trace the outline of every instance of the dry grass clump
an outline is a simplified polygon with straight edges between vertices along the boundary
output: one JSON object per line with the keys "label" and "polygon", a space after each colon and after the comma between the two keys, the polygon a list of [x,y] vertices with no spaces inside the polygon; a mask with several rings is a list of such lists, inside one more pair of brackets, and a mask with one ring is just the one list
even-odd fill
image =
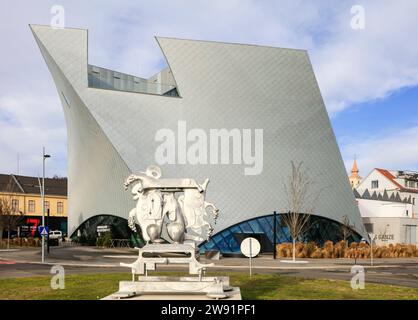
{"label": "dry grass clump", "polygon": [[[369,244],[363,242],[359,243],[352,242],[349,246],[343,240],[334,244],[331,240],[324,243],[323,247],[320,247],[313,242],[303,243],[296,243],[296,258],[352,258],[363,259],[370,258],[371,252]],[[387,246],[373,246],[373,258],[403,258],[418,257],[418,249],[416,245],[408,244],[390,244]],[[292,257],[292,243],[282,243],[277,245],[277,253],[279,257],[287,258]]]}

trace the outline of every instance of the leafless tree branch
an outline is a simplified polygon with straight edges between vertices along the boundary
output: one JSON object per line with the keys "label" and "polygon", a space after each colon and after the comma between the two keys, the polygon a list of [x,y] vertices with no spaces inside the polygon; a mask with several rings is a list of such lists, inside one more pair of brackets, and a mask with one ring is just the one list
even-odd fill
{"label": "leafless tree branch", "polygon": [[[310,227],[310,216],[315,210],[315,206],[322,191],[315,188],[315,183],[310,177],[307,171],[303,167],[303,162],[296,164],[291,160],[291,173],[289,176],[288,182],[284,185],[284,191],[286,195],[287,203],[286,213],[282,216],[282,221],[288,228],[293,241],[294,248],[296,240],[302,236]],[[295,247],[293,251],[295,253]]]}

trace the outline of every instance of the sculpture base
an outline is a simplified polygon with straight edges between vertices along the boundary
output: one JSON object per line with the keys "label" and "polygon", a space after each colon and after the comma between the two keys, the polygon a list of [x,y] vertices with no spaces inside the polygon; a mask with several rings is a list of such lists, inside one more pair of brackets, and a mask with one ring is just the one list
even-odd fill
{"label": "sculpture base", "polygon": [[119,291],[103,299],[107,300],[122,299],[134,300],[145,299],[163,299],[164,296],[168,299],[193,299],[189,296],[200,299],[226,299],[241,300],[240,288],[229,286],[229,277],[176,277],[154,276],[140,276],[137,281],[121,281],[119,284]]}

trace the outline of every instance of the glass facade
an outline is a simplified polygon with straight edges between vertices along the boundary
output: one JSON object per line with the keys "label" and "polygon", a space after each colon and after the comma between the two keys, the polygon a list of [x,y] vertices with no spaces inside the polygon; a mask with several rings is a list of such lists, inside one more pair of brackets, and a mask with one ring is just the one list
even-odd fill
{"label": "glass facade", "polygon": [[[240,244],[244,238],[251,236],[259,240],[261,244],[261,252],[273,252],[274,222],[274,215],[266,215],[238,223],[214,235],[210,240],[205,242],[200,245],[200,253],[210,250],[217,250],[223,253],[240,254]],[[112,238],[117,239],[130,239],[133,246],[141,247],[145,244],[141,234],[132,232],[127,223],[126,219],[110,215],[99,215],[86,220],[73,234],[72,238],[75,240],[78,234],[85,236],[97,236],[97,226],[102,225],[106,225],[111,226],[112,234]],[[312,241],[321,246],[328,240],[335,242],[342,240],[342,228],[339,222],[319,216],[311,215],[309,222],[310,226],[308,230],[299,240],[302,242],[308,242]],[[281,214],[276,214],[276,243],[291,242],[291,237],[288,229],[282,219]],[[360,242],[362,237],[357,233],[354,232],[347,240],[350,242]],[[140,230],[139,225],[136,230]]]}
{"label": "glass facade", "polygon": [[[274,215],[267,215],[242,222],[232,226],[216,234],[208,241],[200,245],[200,252],[204,252],[208,250],[217,250],[223,253],[240,253],[240,244],[243,239],[250,236],[254,237],[261,242],[261,252],[272,252],[274,244]],[[339,222],[318,216],[311,215],[309,222],[310,226],[306,233],[299,240],[303,242],[308,242],[313,241],[319,245],[323,245],[328,240],[335,242],[342,240],[341,225]],[[288,229],[282,219],[281,214],[276,214],[276,243],[291,242],[291,237]],[[354,233],[348,239],[349,242],[359,242],[361,238],[360,234]]]}
{"label": "glass facade", "polygon": [[[112,237],[114,239],[130,239],[132,246],[137,246],[142,247],[145,242],[140,234],[134,233],[128,226],[127,220],[123,218],[111,215],[98,215],[90,218],[81,224],[71,237],[73,240],[77,240],[78,235],[85,237],[97,237],[97,226],[104,226],[102,225],[110,226]],[[139,226],[137,226],[137,230],[141,230]]]}
{"label": "glass facade", "polygon": [[131,75],[118,72],[104,68],[88,65],[88,86],[94,88],[115,90],[161,95],[175,97],[179,97],[176,87],[172,85],[160,83]]}

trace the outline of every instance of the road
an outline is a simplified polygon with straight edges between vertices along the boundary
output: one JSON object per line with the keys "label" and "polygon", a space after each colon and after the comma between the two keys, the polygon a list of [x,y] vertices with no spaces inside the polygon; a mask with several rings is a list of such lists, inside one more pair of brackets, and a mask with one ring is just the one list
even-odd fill
{"label": "road", "polygon": [[[21,277],[28,277],[42,275],[50,275],[51,265],[60,264],[65,267],[66,274],[93,273],[126,272],[129,279],[130,270],[118,266],[120,262],[133,262],[136,257],[134,249],[101,249],[93,247],[58,247],[51,248],[51,252],[47,257],[48,264],[40,264],[40,248],[27,248],[15,251],[0,250],[0,278]],[[253,260],[254,273],[274,273],[286,276],[293,276],[311,279],[319,278],[328,279],[350,280],[353,276],[350,271],[355,262],[351,259],[307,259],[309,263],[301,264],[282,263],[280,259],[274,261],[271,256],[261,256]],[[372,268],[369,260],[359,260],[356,264],[365,266],[365,276],[366,282],[386,284],[418,288],[418,258],[410,258],[406,259],[376,259]],[[226,257],[216,261],[206,261],[201,257],[203,263],[214,262],[216,266],[209,270],[214,271],[231,271],[248,272],[248,259],[239,257]],[[186,271],[184,266],[163,266],[158,270],[167,271]]]}

